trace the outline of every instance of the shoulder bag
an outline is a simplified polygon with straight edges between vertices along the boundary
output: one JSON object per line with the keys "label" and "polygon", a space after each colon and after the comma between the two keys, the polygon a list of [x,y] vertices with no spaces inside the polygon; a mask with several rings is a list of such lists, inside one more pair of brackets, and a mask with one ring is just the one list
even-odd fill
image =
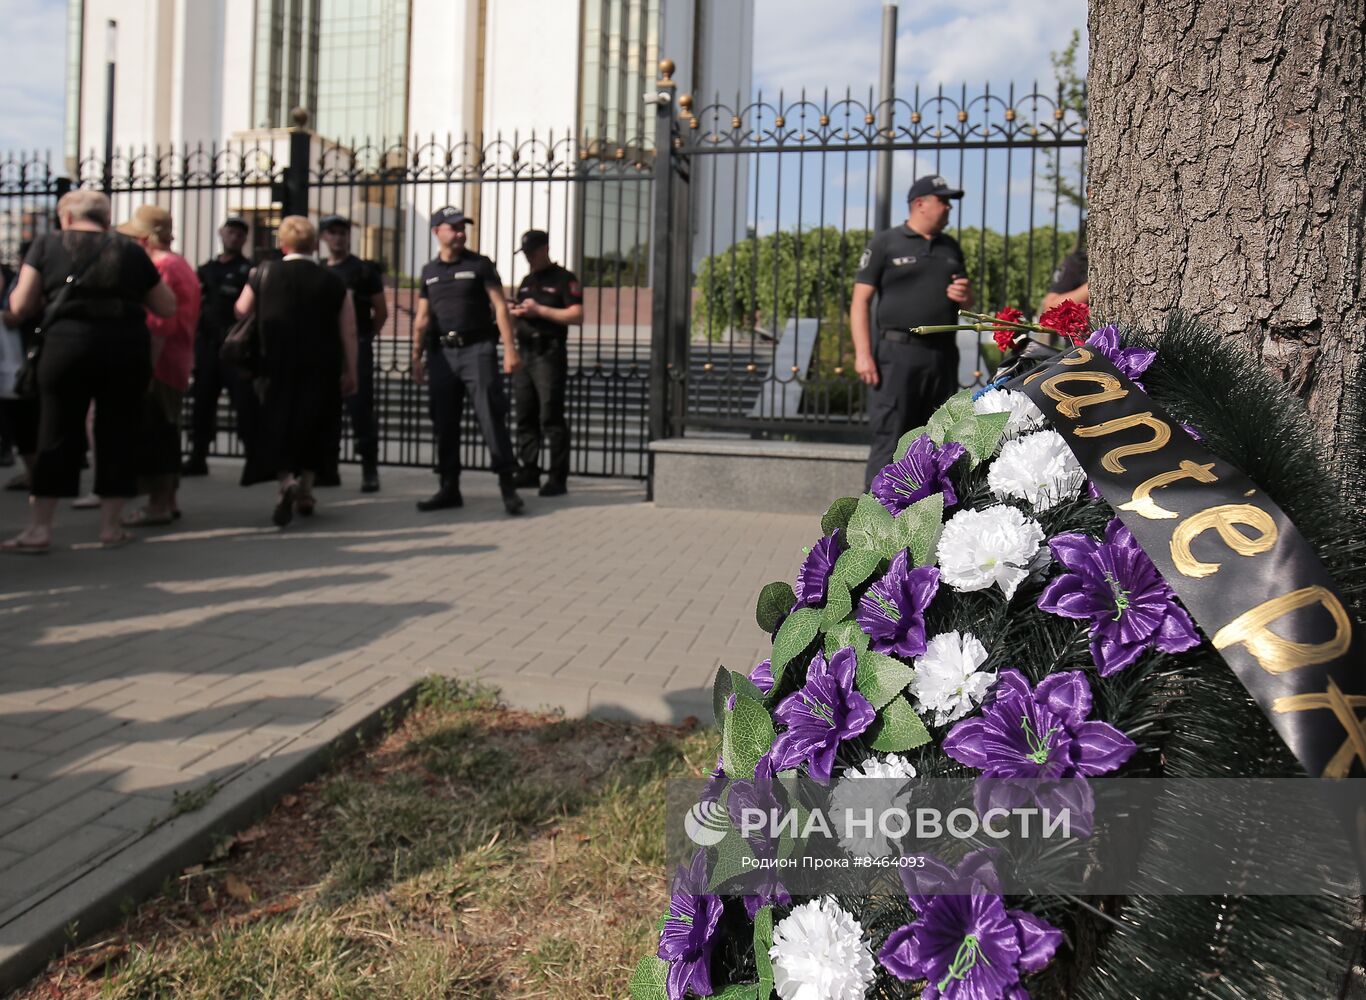
{"label": "shoulder bag", "polygon": [[269,261],[259,265],[259,278],[255,292],[256,301],[250,314],[236,321],[229,330],[219,351],[220,360],[224,363],[238,368],[252,375],[257,375],[261,371],[264,355],[264,346],[258,319],[260,313],[267,274],[271,269]]}
{"label": "shoulder bag", "polygon": [[55,321],[59,310],[74,289],[112,241],[112,237],[107,234],[92,256],[85,264],[69,273],[63,285],[46,307],[39,323],[33,333],[30,345],[15,377],[14,388],[15,396],[22,399],[33,399],[39,395],[38,370],[46,328]]}

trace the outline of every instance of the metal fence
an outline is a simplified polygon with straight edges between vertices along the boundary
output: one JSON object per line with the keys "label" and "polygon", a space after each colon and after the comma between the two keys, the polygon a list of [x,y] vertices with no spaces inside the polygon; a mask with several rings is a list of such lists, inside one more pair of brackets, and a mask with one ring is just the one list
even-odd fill
{"label": "metal fence", "polygon": [[[411,380],[408,361],[420,266],[436,252],[426,220],[437,206],[456,204],[476,219],[470,243],[496,260],[505,285],[515,288],[527,271],[516,249],[521,231],[535,226],[551,233],[552,258],[578,272],[585,290],[585,322],[571,337],[568,401],[574,474],[646,477],[649,439],[699,431],[861,441],[866,434],[866,392],[854,375],[848,316],[853,274],[873,226],[873,177],[879,153],[892,152],[898,191],[920,173],[939,172],[967,191],[950,225],[963,247],[980,309],[1011,304],[1033,313],[1057,261],[1073,247],[1081,216],[1086,123],[1077,111],[1035,89],[1028,93],[922,94],[884,106],[846,96],[697,105],[689,94],[658,107],[655,136],[625,143],[556,134],[337,143],[300,128],[249,133],[220,146],[118,152],[110,165],[92,156],[69,179],[41,155],[0,155],[0,259],[15,261],[21,241],[52,226],[55,199],[73,184],[108,189],[117,221],[148,201],[168,207],[176,220],[176,250],[196,265],[217,253],[217,229],[228,213],[247,219],[254,253],[269,250],[283,215],[342,213],[353,220],[352,251],[383,266],[390,319],[376,340],[376,389],[383,463],[429,466],[434,458],[424,390]],[[994,363],[989,337],[968,334],[960,339],[962,384],[978,382]],[[488,467],[486,449],[469,411],[462,448],[468,468]],[[216,454],[239,450],[225,402]]]}
{"label": "metal fence", "polygon": [[[874,225],[874,175],[879,154],[894,156],[893,226],[905,220],[903,195],[914,177],[937,173],[967,192],[955,208],[949,231],[962,245],[979,310],[992,312],[1008,304],[1034,315],[1056,265],[1078,242],[1083,214],[1086,122],[1079,110],[1035,89],[1019,95],[1013,87],[1003,93],[935,92],[883,104],[828,94],[742,104],[715,99],[702,106],[686,93],[660,111],[657,144],[671,148],[670,163],[657,169],[656,219],[694,218],[690,245],[673,240],[667,251],[688,256],[690,268],[670,267],[667,255],[657,257],[670,288],[656,291],[658,352],[668,389],[653,431],[658,437],[702,430],[834,440],[864,440],[867,432],[866,390],[856,377],[848,314],[853,278]],[[961,384],[978,384],[1000,358],[988,334],[966,333],[959,336]],[[743,187],[742,213],[717,214],[725,187]]]}

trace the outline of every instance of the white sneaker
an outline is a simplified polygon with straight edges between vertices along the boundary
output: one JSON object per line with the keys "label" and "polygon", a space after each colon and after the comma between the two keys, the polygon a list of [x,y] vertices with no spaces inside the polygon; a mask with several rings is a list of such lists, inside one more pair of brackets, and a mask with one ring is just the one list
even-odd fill
{"label": "white sneaker", "polygon": [[101,503],[101,497],[91,493],[78,498],[72,502],[73,509],[89,509],[98,508]]}

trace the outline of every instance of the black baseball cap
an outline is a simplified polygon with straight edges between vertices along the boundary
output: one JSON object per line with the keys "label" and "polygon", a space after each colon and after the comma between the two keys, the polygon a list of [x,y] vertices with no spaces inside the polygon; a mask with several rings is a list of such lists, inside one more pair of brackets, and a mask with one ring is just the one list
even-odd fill
{"label": "black baseball cap", "polygon": [[238,215],[230,215],[224,219],[222,226],[239,228],[244,232],[248,232],[250,227],[244,218]]}
{"label": "black baseball cap", "polygon": [[964,194],[963,190],[950,187],[946,179],[939,175],[927,175],[916,180],[909,189],[907,197],[908,202],[920,197],[931,196],[944,197],[953,199],[962,198]]}
{"label": "black baseball cap", "polygon": [[474,219],[466,216],[460,208],[448,206],[436,210],[431,217],[430,225],[433,229],[443,224],[458,226],[468,223],[475,223]]}
{"label": "black baseball cap", "polygon": [[351,221],[344,216],[336,213],[332,213],[322,217],[319,223],[319,231],[321,232],[336,227],[344,228],[349,230],[352,225]]}
{"label": "black baseball cap", "polygon": [[532,229],[525,232],[521,238],[520,252],[524,253],[541,247],[548,246],[549,242],[549,236],[547,232],[537,229]]}

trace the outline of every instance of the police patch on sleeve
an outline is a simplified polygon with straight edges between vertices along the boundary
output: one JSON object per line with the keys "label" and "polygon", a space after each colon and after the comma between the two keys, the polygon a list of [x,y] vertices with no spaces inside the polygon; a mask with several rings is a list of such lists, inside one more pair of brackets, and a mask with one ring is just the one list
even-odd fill
{"label": "police patch on sleeve", "polygon": [[861,270],[865,269],[869,264],[871,257],[871,246],[865,248],[859,260],[858,269]]}

